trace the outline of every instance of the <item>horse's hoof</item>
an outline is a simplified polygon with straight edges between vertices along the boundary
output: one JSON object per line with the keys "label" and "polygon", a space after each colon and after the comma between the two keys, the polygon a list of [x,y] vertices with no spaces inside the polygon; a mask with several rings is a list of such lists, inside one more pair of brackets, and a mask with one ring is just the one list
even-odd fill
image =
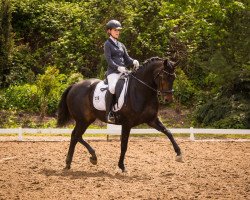
{"label": "horse's hoof", "polygon": [[178,155],[178,157],[177,155],[175,161],[178,162],[182,162],[183,163],[182,155]]}
{"label": "horse's hoof", "polygon": [[97,158],[95,157],[90,157],[90,161],[93,165],[97,165]]}
{"label": "horse's hoof", "polygon": [[70,165],[66,165],[64,169],[62,170],[70,170]]}
{"label": "horse's hoof", "polygon": [[115,173],[118,175],[123,175],[127,174],[128,171],[126,169],[122,169],[118,168],[114,171],[117,171]]}

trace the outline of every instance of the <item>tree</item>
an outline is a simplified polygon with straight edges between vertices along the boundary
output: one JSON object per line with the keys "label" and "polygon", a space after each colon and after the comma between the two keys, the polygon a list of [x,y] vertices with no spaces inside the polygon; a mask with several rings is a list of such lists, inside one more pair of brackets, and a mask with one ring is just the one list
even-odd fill
{"label": "tree", "polygon": [[0,65],[1,69],[0,74],[0,87],[6,87],[7,85],[6,77],[10,72],[11,53],[13,44],[11,21],[11,4],[9,0],[2,0],[0,6]]}

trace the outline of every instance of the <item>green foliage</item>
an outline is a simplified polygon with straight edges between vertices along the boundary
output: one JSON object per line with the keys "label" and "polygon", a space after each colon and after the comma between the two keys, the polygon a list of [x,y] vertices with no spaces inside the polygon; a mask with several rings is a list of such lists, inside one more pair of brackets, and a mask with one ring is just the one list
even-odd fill
{"label": "green foliage", "polygon": [[37,77],[36,86],[37,84],[40,100],[39,98],[40,110],[41,116],[45,116],[46,113],[51,114],[55,112],[57,108],[58,102],[59,98],[60,100],[60,95],[66,87],[66,76],[62,74],[59,74],[59,70],[54,67],[48,67],[44,74]]}
{"label": "green foliage", "polygon": [[15,85],[8,87],[5,92],[3,98],[6,100],[1,103],[1,108],[9,109],[14,110],[18,109],[23,110],[38,112],[39,108],[39,97],[38,90],[37,86],[28,84],[23,84],[25,85],[21,85],[15,86]]}
{"label": "green foliage", "polygon": [[208,125],[217,121],[222,118],[226,115],[226,113],[230,111],[230,106],[227,98],[222,100],[213,102],[213,100],[208,101],[208,102],[200,107],[201,108],[197,110],[197,120],[199,123],[203,123],[204,125]]}
{"label": "green foliage", "polygon": [[11,4],[10,0],[2,0],[0,3],[0,87],[5,87],[9,84],[7,84],[6,76],[9,75],[10,71],[11,56],[12,52],[13,45],[12,28],[11,23],[12,11]]}
{"label": "green foliage", "polygon": [[208,100],[206,103],[199,106],[195,113],[195,118],[197,122],[196,126],[197,125],[199,125],[204,127],[225,128],[250,128],[250,124],[249,121],[250,117],[249,108],[249,102],[247,101],[241,102],[240,103],[236,97],[226,98],[221,97],[216,99],[216,98]]}
{"label": "green foliage", "polygon": [[[239,110],[234,104],[246,105],[245,101],[249,98],[250,84],[249,53],[249,28],[250,24],[249,5],[248,0],[217,0],[213,1],[201,0],[197,1],[185,0],[168,1],[162,0],[149,1],[145,0],[125,0],[117,2],[117,0],[95,0],[87,1],[73,0],[69,1],[61,0],[56,1],[44,0],[2,0],[1,4],[0,27],[0,48],[1,84],[5,83],[5,87],[11,85],[10,89],[6,88],[0,97],[0,108],[10,108],[7,103],[11,97],[10,105],[19,109],[29,109],[33,111],[38,110],[43,114],[47,113],[54,114],[60,95],[65,87],[74,82],[82,79],[82,75],[87,78],[94,77],[103,79],[107,65],[103,55],[103,44],[107,37],[105,30],[105,23],[111,19],[117,19],[122,22],[123,28],[120,40],[125,44],[132,58],[136,58],[141,62],[152,56],[168,57],[174,60],[182,60],[180,67],[177,72],[178,75],[174,85],[177,101],[186,106],[200,105],[197,111],[197,124],[202,126],[231,127],[229,123],[238,124],[244,123],[238,127],[248,126],[245,122],[248,116],[247,109]],[[27,89],[26,84],[37,88],[38,106],[35,102],[33,107],[23,106],[29,103],[24,94]],[[237,101],[233,99],[227,108],[224,104],[224,98],[237,97]],[[20,90],[20,102],[12,103],[18,95],[14,90]],[[8,93],[8,89],[13,91],[13,97]],[[223,108],[228,111],[223,113]],[[221,109],[221,113],[216,111]]]}
{"label": "green foliage", "polygon": [[43,117],[47,114],[53,114],[56,112],[59,101],[60,101],[61,95],[67,86],[80,81],[83,79],[82,74],[74,73],[68,77],[64,74],[60,74],[58,69],[50,66],[45,72],[45,74],[39,75],[35,81],[35,84],[12,85],[5,90],[6,91],[1,91],[0,96],[0,108],[3,109],[26,111],[38,113]]}
{"label": "green foliage", "polygon": [[0,126],[2,128],[15,128],[20,127],[18,123],[17,122],[17,118],[18,118],[16,114],[16,110],[11,110],[7,112],[5,111],[6,112],[1,111]]}
{"label": "green foliage", "polygon": [[10,65],[10,72],[6,77],[6,82],[10,85],[16,85],[28,83],[32,84],[35,80],[35,72],[31,69],[35,69],[36,61],[32,56],[29,48],[28,45],[20,45],[15,48],[14,48],[12,56],[13,61]]}
{"label": "green foliage", "polygon": [[188,105],[188,106],[192,105],[194,100],[195,94],[196,93],[195,89],[192,84],[192,82],[188,80],[188,78],[185,74],[181,69],[177,69],[176,71],[177,77],[174,83],[175,97],[176,100],[177,98],[177,101],[184,105]]}
{"label": "green foliage", "polygon": [[68,77],[67,82],[66,86],[67,85],[71,85],[78,82],[82,81],[84,79],[82,75],[83,74],[77,73],[73,73]]}

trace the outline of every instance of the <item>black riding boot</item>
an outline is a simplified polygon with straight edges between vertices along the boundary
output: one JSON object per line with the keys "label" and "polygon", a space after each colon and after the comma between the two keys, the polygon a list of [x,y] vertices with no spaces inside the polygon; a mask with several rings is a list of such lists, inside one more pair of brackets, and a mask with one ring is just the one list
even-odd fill
{"label": "black riding boot", "polygon": [[115,118],[112,112],[113,96],[114,96],[108,89],[106,96],[106,121],[109,123],[115,123]]}

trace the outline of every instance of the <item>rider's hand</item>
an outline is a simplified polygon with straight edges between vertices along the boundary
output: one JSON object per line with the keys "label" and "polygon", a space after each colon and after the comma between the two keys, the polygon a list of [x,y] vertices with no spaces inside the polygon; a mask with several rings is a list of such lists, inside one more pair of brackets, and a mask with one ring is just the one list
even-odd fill
{"label": "rider's hand", "polygon": [[138,60],[134,60],[133,62],[134,68],[134,70],[138,70],[139,68],[139,64]]}
{"label": "rider's hand", "polygon": [[128,70],[124,67],[120,67],[122,66],[118,67],[118,71],[122,73],[126,73],[127,71]]}

